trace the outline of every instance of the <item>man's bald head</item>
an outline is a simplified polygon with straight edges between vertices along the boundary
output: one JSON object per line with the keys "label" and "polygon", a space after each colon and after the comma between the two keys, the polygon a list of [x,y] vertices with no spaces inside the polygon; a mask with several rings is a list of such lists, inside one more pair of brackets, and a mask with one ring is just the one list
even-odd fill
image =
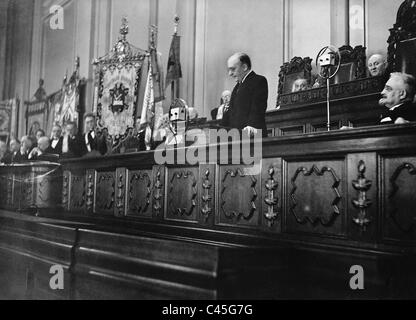
{"label": "man's bald head", "polygon": [[239,52],[234,54],[228,59],[227,64],[228,72],[229,76],[233,77],[235,80],[241,83],[245,76],[246,75],[250,72],[252,66],[250,57],[247,54]]}
{"label": "man's bald head", "polygon": [[44,152],[47,150],[50,145],[50,141],[49,137],[45,136],[44,136],[40,138],[39,137],[38,144],[38,148]]}
{"label": "man's bald head", "polygon": [[368,69],[369,71],[371,76],[380,76],[384,74],[386,70],[387,66],[387,62],[385,57],[381,54],[373,54],[368,60]]}

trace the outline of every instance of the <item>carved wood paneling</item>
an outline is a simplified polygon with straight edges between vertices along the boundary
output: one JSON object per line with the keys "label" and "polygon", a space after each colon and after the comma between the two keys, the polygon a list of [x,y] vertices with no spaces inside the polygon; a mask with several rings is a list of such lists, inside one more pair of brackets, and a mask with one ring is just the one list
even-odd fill
{"label": "carved wood paneling", "polygon": [[101,214],[110,215],[114,215],[114,211],[116,198],[116,174],[112,170],[108,172],[97,172],[96,186],[95,205],[95,212]]}
{"label": "carved wood paneling", "polygon": [[215,186],[216,172],[216,164],[204,164],[199,166],[199,175],[200,195],[199,197],[201,205],[200,210],[200,222],[203,224],[207,224],[211,225],[214,223],[215,209],[215,194],[216,190]]}
{"label": "carved wood paneling", "polygon": [[128,170],[127,175],[127,197],[126,201],[127,209],[127,215],[130,216],[148,217],[148,218],[152,217],[152,170]]}
{"label": "carved wood paneling", "polygon": [[219,212],[217,218],[217,223],[226,225],[257,226],[259,223],[259,212],[261,212],[259,200],[260,184],[260,174],[252,174],[251,167],[249,167],[234,165],[236,166],[220,166],[220,173],[219,200]]}
{"label": "carved wood paneling", "polygon": [[36,202],[38,207],[51,207],[52,203],[56,203],[56,201],[54,201],[54,198],[57,198],[58,193],[53,193],[52,190],[60,190],[56,188],[58,187],[58,186],[56,182],[56,178],[52,176],[47,176],[37,179],[36,189],[37,187],[36,198],[37,196]]}
{"label": "carved wood paneling", "polygon": [[12,208],[13,204],[14,181],[14,177],[13,173],[9,172],[2,172],[0,176],[0,204],[2,208],[8,208],[6,209]]}
{"label": "carved wood paneling", "polygon": [[352,203],[354,207],[358,210],[358,214],[354,219],[353,217],[353,222],[360,227],[363,232],[365,232],[367,227],[372,221],[367,212],[367,209],[372,205],[372,201],[367,197],[367,193],[372,185],[372,181],[367,179],[365,175],[366,170],[366,166],[364,161],[360,160],[357,170],[358,170],[358,174],[357,179],[352,181],[353,188],[357,191],[357,198],[352,199]]}
{"label": "carved wood paneling", "polygon": [[152,200],[153,202],[152,207],[153,213],[153,217],[161,219],[164,217],[164,210],[165,188],[166,187],[165,180],[165,166],[153,166],[152,173],[153,181]]}
{"label": "carved wood paneling", "polygon": [[176,220],[197,222],[198,218],[198,181],[199,167],[186,167],[182,168],[168,169],[167,206],[166,218]]}
{"label": "carved wood paneling", "polygon": [[345,233],[343,218],[344,214],[343,207],[343,183],[345,175],[343,165],[343,161],[334,161],[316,162],[307,162],[303,163],[293,162],[288,162],[287,186],[288,190],[287,221],[287,227],[289,231],[298,231],[340,235]]}
{"label": "carved wood paneling", "polygon": [[70,191],[69,206],[69,210],[75,212],[80,211],[84,211],[86,202],[86,177],[85,172],[81,172],[73,171],[70,177]]}
{"label": "carved wood paneling", "polygon": [[348,212],[347,224],[348,226],[348,234],[350,238],[359,241],[372,242],[376,239],[379,228],[380,213],[378,209],[377,176],[377,154],[373,152],[369,153],[350,154],[347,156],[348,186],[348,202],[347,200]]}
{"label": "carved wood paneling", "polygon": [[384,183],[383,202],[384,206],[383,215],[383,234],[385,238],[396,240],[407,240],[416,241],[416,186],[416,157],[387,157],[383,159],[383,173]]}
{"label": "carved wood paneling", "polygon": [[117,217],[121,217],[126,215],[126,177],[127,175],[126,168],[117,168],[116,171],[116,185],[115,206],[114,215]]}
{"label": "carved wood paneling", "polygon": [[18,184],[20,194],[16,193],[18,197],[17,201],[13,203],[15,203],[19,202],[20,199],[19,209],[29,208],[30,207],[34,207],[36,202],[34,198],[35,196],[34,184],[33,183],[34,176],[32,173],[28,172],[22,172],[22,174],[17,175],[14,177],[18,180]]}
{"label": "carved wood paneling", "polygon": [[65,210],[69,210],[69,200],[71,196],[70,193],[70,192],[71,172],[69,170],[65,170],[63,173],[63,177],[62,194],[62,208]]}
{"label": "carved wood paneling", "polygon": [[94,198],[95,192],[96,178],[96,174],[95,170],[87,170],[86,175],[86,192],[85,196],[86,202],[86,212],[89,213],[95,212],[94,207],[94,202],[95,204]]}
{"label": "carved wood paneling", "polygon": [[266,159],[262,161],[262,175],[261,179],[262,183],[262,202],[263,206],[262,213],[262,225],[268,230],[281,232],[282,210],[282,192],[283,186],[282,182],[281,165],[282,162],[280,158],[275,159]]}

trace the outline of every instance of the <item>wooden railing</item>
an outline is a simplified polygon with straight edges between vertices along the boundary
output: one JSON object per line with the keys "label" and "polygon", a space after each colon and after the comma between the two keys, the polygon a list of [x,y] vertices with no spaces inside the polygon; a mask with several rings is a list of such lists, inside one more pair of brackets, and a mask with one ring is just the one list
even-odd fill
{"label": "wooden railing", "polygon": [[[91,159],[76,159],[62,161],[63,179],[62,206],[67,212],[96,217],[111,217],[185,225],[199,228],[281,238],[300,236],[344,243],[359,241],[361,247],[401,243],[416,244],[415,216],[411,208],[416,205],[415,187],[416,147],[416,124],[359,128],[285,137],[268,138],[263,140],[260,170],[255,173],[251,165],[239,164],[202,163],[192,164],[185,160],[182,164],[156,164],[153,152],[144,152]],[[212,147],[218,153],[221,147]]]}
{"label": "wooden railing", "polygon": [[[62,264],[69,276],[63,298],[130,298],[200,298],[237,297],[244,292],[249,297],[285,298],[292,297],[390,298],[415,296],[416,234],[415,208],[416,204],[416,123],[333,131],[263,139],[259,171],[247,164],[211,162],[191,164],[187,158],[183,164],[156,164],[154,151],[61,161],[61,185],[47,189],[51,195],[61,193],[61,202],[35,202],[41,197],[27,196],[40,193],[39,183],[30,185],[32,193],[25,192],[25,187],[9,184],[14,181],[36,181],[55,168],[43,165],[0,167],[1,207],[8,210],[0,210],[0,254],[9,280],[18,273],[8,262],[17,261],[19,280],[29,276],[34,298],[44,294],[54,297],[55,292],[48,291],[50,264]],[[365,291],[359,292],[349,290],[350,267],[360,265],[365,271]],[[222,146],[229,152],[240,143],[229,144],[209,145],[208,154],[219,153]],[[45,217],[35,218],[9,211],[29,207]]]}

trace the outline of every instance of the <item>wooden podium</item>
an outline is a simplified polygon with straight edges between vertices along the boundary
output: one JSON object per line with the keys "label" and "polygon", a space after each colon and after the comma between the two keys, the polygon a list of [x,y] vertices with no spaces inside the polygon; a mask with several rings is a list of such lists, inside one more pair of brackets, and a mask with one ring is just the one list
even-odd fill
{"label": "wooden podium", "polygon": [[59,163],[45,162],[27,162],[25,163],[0,166],[0,208],[12,210],[27,211],[36,213],[41,210],[55,209],[61,205],[62,173]]}

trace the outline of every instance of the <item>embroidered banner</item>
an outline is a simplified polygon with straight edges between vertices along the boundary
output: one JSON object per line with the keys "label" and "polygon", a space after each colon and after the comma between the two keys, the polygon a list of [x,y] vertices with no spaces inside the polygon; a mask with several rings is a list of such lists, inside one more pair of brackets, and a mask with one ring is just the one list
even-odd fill
{"label": "embroidered banner", "polygon": [[9,99],[11,100],[0,101],[0,137],[5,137],[6,140],[8,138],[6,137],[17,136],[17,123],[18,123],[17,119],[18,105],[19,101],[16,99]]}
{"label": "embroidered banner", "polygon": [[37,130],[41,129],[46,130],[46,126],[48,118],[48,105],[47,101],[36,101],[32,102],[25,102],[26,110],[26,134],[35,136]]}
{"label": "embroidered banner", "polygon": [[107,128],[109,134],[116,138],[122,136],[126,133],[128,128],[133,128],[136,113],[137,97],[142,63],[128,63],[126,64],[103,66],[102,71],[102,87],[100,103],[98,104],[97,113],[100,120],[99,126]]}

